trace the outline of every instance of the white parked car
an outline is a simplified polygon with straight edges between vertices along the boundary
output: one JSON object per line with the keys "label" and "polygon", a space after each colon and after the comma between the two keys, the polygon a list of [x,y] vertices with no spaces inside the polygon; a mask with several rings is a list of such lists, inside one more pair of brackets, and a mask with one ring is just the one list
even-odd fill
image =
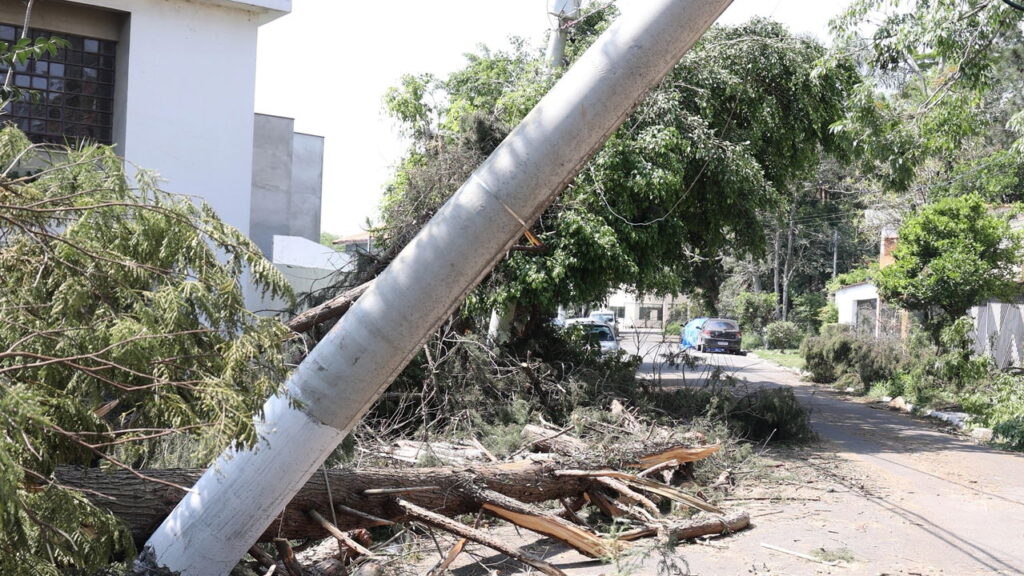
{"label": "white parked car", "polygon": [[606,323],[597,321],[590,318],[575,318],[566,320],[566,327],[573,326],[580,326],[584,331],[588,339],[600,346],[602,354],[608,355],[617,354],[620,348],[616,333],[613,327]]}

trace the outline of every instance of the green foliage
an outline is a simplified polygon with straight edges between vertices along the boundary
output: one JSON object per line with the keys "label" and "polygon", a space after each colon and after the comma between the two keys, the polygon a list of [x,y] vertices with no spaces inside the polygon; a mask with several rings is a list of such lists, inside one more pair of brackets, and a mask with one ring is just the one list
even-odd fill
{"label": "green foliage", "polygon": [[1015,450],[1024,450],[1024,378],[1019,374],[1011,374],[1003,372],[994,372],[967,396],[964,401],[964,409],[976,416],[980,424],[993,428],[996,440]]}
{"label": "green foliage", "polygon": [[797,348],[800,344],[803,337],[803,331],[796,323],[785,321],[777,321],[767,325],[764,330],[764,344],[766,348],[783,350]]}
{"label": "green foliage", "polygon": [[680,321],[673,321],[666,324],[663,330],[663,334],[667,336],[679,336],[683,325]]}
{"label": "green foliage", "polygon": [[[0,324],[0,462],[0,503],[0,571],[7,573],[59,573],[70,566],[89,567],[106,563],[110,552],[126,547],[112,520],[50,481],[53,470],[61,465],[106,466],[121,457],[120,465],[134,465],[153,446],[185,434],[194,441],[196,454],[210,458],[231,441],[250,444],[257,440],[250,417],[283,379],[282,345],[288,331],[276,320],[260,318],[245,310],[240,279],[246,271],[258,285],[280,297],[289,294],[286,282],[243,234],[219,220],[208,206],[157,190],[151,174],[139,172],[129,181],[122,161],[108,147],[86,146],[80,148],[32,147],[22,133],[10,127],[0,132]],[[31,169],[33,176],[7,177],[15,168]]]}
{"label": "green foliage", "polygon": [[[960,163],[966,150],[979,150],[981,156],[987,155],[987,145],[993,143],[990,134],[1004,132],[1009,114],[1001,110],[1008,102],[1019,101],[1019,69],[1000,68],[1020,40],[1021,13],[1000,2],[963,2],[956,0],[940,0],[914,3],[901,0],[855,0],[832,25],[836,35],[834,55],[862,54],[873,74],[853,93],[846,118],[834,128],[851,136],[850,142],[863,153],[865,173],[874,175],[886,189],[904,191],[921,179],[948,183],[948,169]],[[874,31],[870,39],[858,37],[865,28]],[[925,167],[930,174],[917,173]]]}
{"label": "green foliage", "polygon": [[[842,101],[857,75],[851,62],[816,75],[814,65],[825,49],[814,41],[792,36],[779,24],[757,20],[742,26],[714,28],[679,64],[668,79],[650,92],[562,195],[535,223],[531,231],[545,246],[543,253],[512,251],[469,301],[480,312],[515,301],[522,310],[550,310],[559,305],[602,300],[610,289],[626,283],[642,293],[688,293],[698,288],[709,302],[715,302],[721,274],[718,257],[724,253],[759,253],[764,244],[760,211],[777,205],[781,192],[815,166],[821,150],[836,147],[829,125],[841,116]],[[517,45],[510,52],[483,52],[469,56],[466,67],[445,79],[407,78],[386,99],[390,111],[417,140],[388,190],[382,222],[388,242],[400,247],[461,183],[467,175],[540,98],[558,75],[546,72],[541,55]],[[610,11],[597,11],[572,30],[575,37],[567,57],[574,58],[607,23]]]}
{"label": "green foliage", "polygon": [[770,439],[781,442],[806,442],[814,439],[815,435],[810,426],[808,413],[795,396],[792,388],[783,387],[779,388],[761,389],[739,397],[729,408],[729,421],[741,436],[755,440],[765,440]]}
{"label": "green foliage", "polygon": [[873,383],[889,379],[901,369],[906,359],[901,346],[890,341],[878,339],[856,333],[847,326],[834,324],[825,326],[819,336],[809,337],[801,344],[801,353],[805,360],[805,370],[810,373],[812,381],[820,383],[833,383],[847,374],[856,374],[863,386],[870,387]]}
{"label": "green foliage", "polygon": [[800,326],[806,331],[817,332],[819,327],[823,324],[820,314],[822,309],[828,306],[829,300],[825,295],[820,292],[808,292],[806,293],[797,295],[794,299],[793,307],[789,314],[790,320]]}
{"label": "green foliage", "polygon": [[826,326],[838,324],[838,309],[833,298],[829,300],[826,305],[819,309],[818,312],[817,317],[822,330],[824,330]]}
{"label": "green foliage", "polygon": [[[929,313],[926,325],[936,338],[943,326],[966,314],[969,308],[991,297],[1012,298],[1019,290],[1019,265],[1021,261],[1022,239],[1020,233],[1011,229],[1005,217],[992,214],[988,206],[976,194],[960,197],[942,199],[924,208],[906,220],[900,228],[900,239],[893,253],[895,262],[879,272],[877,280],[880,297],[903,308]],[[942,314],[933,314],[936,309]]]}
{"label": "green foliage", "polygon": [[635,380],[637,360],[629,356],[602,356],[598,347],[591,345],[579,330],[559,330],[546,326],[532,333],[530,338],[518,340],[512,348],[492,350],[482,337],[444,332],[435,335],[427,344],[428,352],[420,353],[389,388],[390,393],[379,401],[367,416],[368,425],[375,430],[375,436],[396,435],[427,437],[463,436],[469,431],[479,435],[487,446],[500,452],[515,448],[516,429],[540,417],[559,426],[569,424],[574,411],[585,408],[606,409],[613,398],[631,406],[650,405],[650,391]]}
{"label": "green foliage", "polygon": [[766,442],[770,441],[800,443],[812,440],[815,436],[809,422],[809,414],[789,388],[749,390],[739,385],[737,380],[716,370],[710,374],[705,382],[699,387],[683,387],[670,391],[659,391],[650,396],[646,404],[676,419],[689,420],[701,418],[725,424],[731,432],[753,442]]}
{"label": "green foliage", "polygon": [[763,347],[763,338],[759,333],[751,331],[744,331],[741,346],[743,350],[751,350]]}
{"label": "green foliage", "polygon": [[775,314],[776,298],[774,294],[768,293],[758,293],[744,292],[738,296],[735,303],[736,313],[736,318],[744,331],[760,334],[771,321]]}
{"label": "green foliage", "polygon": [[845,273],[839,274],[834,278],[829,281],[826,285],[829,293],[833,294],[840,289],[844,287],[866,282],[874,282],[879,270],[877,263],[872,265],[851,270]]}

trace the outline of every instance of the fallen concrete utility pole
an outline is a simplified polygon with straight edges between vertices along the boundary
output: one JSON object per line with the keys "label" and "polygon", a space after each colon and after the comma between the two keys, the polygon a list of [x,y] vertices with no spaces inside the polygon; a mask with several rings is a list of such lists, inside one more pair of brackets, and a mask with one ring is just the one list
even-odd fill
{"label": "fallen concrete utility pole", "polygon": [[252,451],[230,447],[200,479],[148,541],[136,564],[138,573],[159,567],[188,576],[218,576],[227,574],[436,329],[568,183],[622,121],[646,91],[663,78],[732,0],[649,0],[617,20],[576,63],[385,270],[287,381],[285,393],[270,398],[256,419],[261,441]]}

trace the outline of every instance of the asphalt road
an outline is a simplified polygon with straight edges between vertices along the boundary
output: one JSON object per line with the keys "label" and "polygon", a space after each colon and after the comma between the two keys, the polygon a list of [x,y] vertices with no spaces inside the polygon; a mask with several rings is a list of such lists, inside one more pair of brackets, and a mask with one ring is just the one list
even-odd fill
{"label": "asphalt road", "polygon": [[[782,546],[792,550],[824,548],[839,541],[855,560],[845,568],[828,568],[844,574],[1024,574],[1024,456],[996,450],[938,428],[933,422],[897,413],[801,381],[797,374],[751,355],[695,354],[699,361],[698,368],[683,370],[666,365],[663,354],[675,350],[676,345],[663,343],[657,335],[627,334],[623,343],[627,351],[645,356],[639,374],[664,386],[697,385],[710,368],[717,367],[755,386],[789,386],[811,412],[812,426],[822,439],[807,461],[829,461],[845,471],[833,479],[839,487],[817,501],[826,503],[818,512],[799,505],[803,517],[796,524],[785,521],[785,513],[743,535],[723,540],[724,545],[743,551],[745,572],[762,565],[762,573],[820,574],[822,567],[797,558],[787,558],[760,546],[750,546],[748,540],[783,542]],[[691,563],[694,573],[729,574],[730,565],[725,555],[697,554]],[[815,477],[830,474],[827,469],[815,471]]]}
{"label": "asphalt road", "polygon": [[[802,382],[797,374],[752,356],[696,354],[699,366],[684,371],[665,362],[664,353],[675,351],[676,344],[662,342],[658,334],[623,334],[623,349],[645,357],[638,375],[666,388],[699,385],[710,369],[720,369],[754,386],[789,386],[811,411],[811,422],[822,441],[799,448],[759,448],[761,471],[734,470],[741,479],[723,504],[750,512],[752,528],[732,535],[668,549],[649,539],[610,564],[588,559],[554,541],[505,527],[497,529],[506,543],[525,547],[572,576],[636,575],[771,576],[827,574],[859,576],[975,576],[1024,574],[1024,456],[991,449],[937,428],[932,422],[893,412]],[[459,576],[486,576],[533,573],[503,556],[478,547],[467,553],[472,559],[452,572]]]}

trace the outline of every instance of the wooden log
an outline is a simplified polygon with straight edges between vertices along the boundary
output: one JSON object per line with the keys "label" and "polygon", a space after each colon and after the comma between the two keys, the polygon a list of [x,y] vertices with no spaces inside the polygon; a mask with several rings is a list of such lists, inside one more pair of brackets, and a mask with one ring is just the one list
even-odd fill
{"label": "wooden log", "polygon": [[[364,495],[364,491],[388,487],[399,489],[412,487],[437,486],[437,490],[407,493],[403,499],[447,516],[480,512],[481,506],[473,490],[486,489],[526,504],[579,496],[593,484],[592,477],[562,478],[555,476],[557,465],[552,463],[538,464],[523,462],[454,469],[444,468],[341,469],[328,471],[329,491],[322,474],[317,474],[302,488],[283,513],[262,534],[260,541],[269,542],[279,536],[291,539],[326,538],[330,534],[307,514],[307,510],[330,510],[330,504],[335,502],[336,525],[341,531],[407,520],[403,511],[394,505],[395,494]],[[96,505],[108,510],[125,523],[136,542],[144,542],[181,498],[181,491],[165,484],[144,480],[129,471],[119,470],[109,472],[97,469],[61,468],[56,471],[56,481],[66,487],[79,490]],[[202,470],[144,470],[144,476],[183,486],[190,486],[198,479]]]}
{"label": "wooden log", "polygon": [[[697,538],[712,535],[721,535],[739,531],[748,528],[750,521],[749,513],[737,510],[724,515],[714,515],[703,513],[681,522],[673,522],[661,527],[671,539],[678,541]],[[631,541],[656,535],[660,527],[652,526],[621,533],[617,536],[620,540]]]}
{"label": "wooden log", "polygon": [[347,291],[324,303],[300,313],[285,323],[288,328],[297,333],[303,333],[318,324],[335,319],[345,314],[352,305],[369,287],[373,282],[372,280]]}
{"label": "wooden log", "polygon": [[446,516],[434,513],[404,500],[398,499],[397,504],[409,517],[489,547],[538,570],[550,576],[566,576],[564,572],[550,564],[523,551],[506,544],[488,534],[460,523]]}

